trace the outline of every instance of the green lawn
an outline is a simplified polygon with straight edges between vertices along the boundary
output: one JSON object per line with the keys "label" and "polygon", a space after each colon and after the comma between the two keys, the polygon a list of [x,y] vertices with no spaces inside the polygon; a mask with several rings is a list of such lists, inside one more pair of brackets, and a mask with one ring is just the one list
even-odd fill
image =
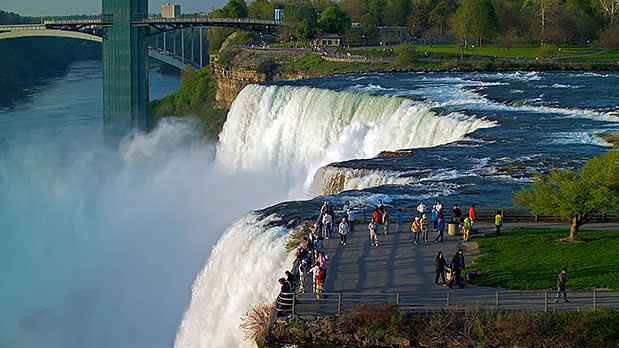
{"label": "green lawn", "polygon": [[[487,44],[480,48],[479,47],[463,49],[463,54],[468,55],[508,58],[525,57],[529,58],[542,57],[553,57],[577,55],[594,53],[600,51],[599,49],[579,46],[569,47],[549,47],[541,48],[537,45],[514,47],[509,49],[495,44]],[[436,44],[432,45],[414,45],[419,52],[440,53],[451,55],[460,55],[460,47],[455,44]]]}
{"label": "green lawn", "polygon": [[392,65],[388,63],[370,63],[360,62],[356,63],[327,61],[323,59],[318,54],[308,53],[307,55],[287,65],[287,70],[291,72],[304,72],[326,74],[332,74],[354,72],[363,72],[389,68]]}
{"label": "green lawn", "polygon": [[582,57],[578,57],[561,59],[563,62],[563,60],[568,61],[600,61],[619,62],[619,51],[614,51],[616,52],[610,52],[604,53],[597,55]]}
{"label": "green lawn", "polygon": [[516,229],[505,233],[499,237],[489,235],[476,237],[472,240],[477,242],[482,254],[467,271],[489,271],[475,278],[474,283],[480,285],[502,287],[512,289],[555,289],[558,272],[564,267],[568,267],[568,289],[589,288],[593,287],[619,289],[619,231],[612,232],[604,231],[581,231],[580,235],[583,239],[599,238],[591,241],[572,243],[555,243],[553,239],[567,236],[570,231],[562,229]]}

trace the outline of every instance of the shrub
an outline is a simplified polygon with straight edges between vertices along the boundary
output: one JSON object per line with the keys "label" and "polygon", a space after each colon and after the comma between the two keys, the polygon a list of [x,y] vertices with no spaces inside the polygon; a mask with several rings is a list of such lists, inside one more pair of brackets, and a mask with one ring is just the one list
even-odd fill
{"label": "shrub", "polygon": [[274,310],[274,304],[264,304],[252,308],[242,316],[240,327],[244,330],[245,336],[244,335],[245,340],[256,342],[256,344],[261,345],[267,342],[269,337],[270,323],[271,316]]}

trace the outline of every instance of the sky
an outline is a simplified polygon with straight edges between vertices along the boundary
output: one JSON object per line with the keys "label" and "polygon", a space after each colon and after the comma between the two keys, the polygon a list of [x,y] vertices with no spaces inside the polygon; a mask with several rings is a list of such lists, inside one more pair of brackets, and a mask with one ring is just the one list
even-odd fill
{"label": "sky", "polygon": [[[83,14],[100,14],[101,8],[101,0],[0,0],[0,9],[28,16],[38,16],[45,15],[49,16]],[[149,13],[160,13],[161,9],[161,5],[168,2],[181,5],[181,12],[186,13],[205,12],[210,11],[213,7],[218,8],[224,5],[227,0],[149,0]]]}

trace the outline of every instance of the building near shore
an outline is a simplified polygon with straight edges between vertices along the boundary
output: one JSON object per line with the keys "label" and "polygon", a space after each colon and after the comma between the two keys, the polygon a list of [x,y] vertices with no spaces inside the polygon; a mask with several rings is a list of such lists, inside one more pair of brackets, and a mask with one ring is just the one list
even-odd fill
{"label": "building near shore", "polygon": [[367,37],[362,34],[362,29],[360,23],[352,23],[351,30],[351,34],[346,37],[346,43],[352,45],[379,46],[388,46],[411,42],[413,41],[411,36],[406,27],[402,26],[377,26],[374,35],[371,37]]}
{"label": "building near shore", "polygon": [[342,46],[343,42],[342,37],[336,34],[325,34],[327,35],[322,35],[310,41],[311,45],[315,47],[338,47]]}
{"label": "building near shore", "polygon": [[161,10],[162,8],[162,17],[165,18],[176,18],[180,16],[181,12],[181,6],[179,5],[174,5],[167,3],[163,5],[162,4]]}

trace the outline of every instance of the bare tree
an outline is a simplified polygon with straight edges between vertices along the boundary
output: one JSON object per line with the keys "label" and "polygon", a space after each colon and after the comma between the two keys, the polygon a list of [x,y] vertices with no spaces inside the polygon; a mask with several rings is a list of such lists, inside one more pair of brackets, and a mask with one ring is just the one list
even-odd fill
{"label": "bare tree", "polygon": [[[525,0],[523,7],[527,7],[530,6],[535,8],[539,15],[541,20],[540,25],[540,44],[544,46],[545,40],[545,29],[547,16],[549,11],[554,8],[558,1],[556,0]],[[618,1],[616,0],[606,0],[609,1]]]}
{"label": "bare tree", "polygon": [[604,16],[608,18],[611,24],[613,24],[615,19],[619,16],[619,0],[593,0],[592,3]]}

